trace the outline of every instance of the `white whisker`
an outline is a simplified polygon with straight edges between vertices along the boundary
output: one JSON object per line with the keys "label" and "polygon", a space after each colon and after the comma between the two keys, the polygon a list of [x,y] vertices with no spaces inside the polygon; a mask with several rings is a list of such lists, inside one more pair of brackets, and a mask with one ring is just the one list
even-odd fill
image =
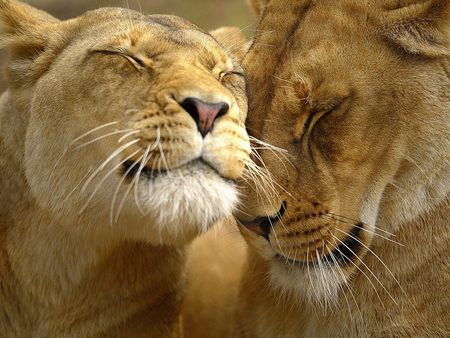
{"label": "white whisker", "polygon": [[63,204],[65,204],[76,190],[89,175],[93,170],[93,168],[90,168],[87,172],[83,177],[75,186],[67,195],[64,199],[62,203]]}
{"label": "white whisker", "polygon": [[126,170],[118,184],[118,185],[114,193],[111,204],[110,213],[110,225],[113,225],[114,215],[114,207],[120,188],[127,177],[134,167],[139,164],[139,161],[143,158],[143,154],[138,160],[134,161],[132,165]]}
{"label": "white whisker", "polygon": [[150,153],[152,150],[152,145],[148,145],[148,146],[144,154],[143,160],[141,162],[136,175],[136,180],[134,184],[134,193],[135,201],[139,211],[140,211],[141,215],[145,215],[145,212],[141,206],[139,202],[138,192],[139,182],[142,171],[146,164],[149,158],[148,157]]}
{"label": "white whisker", "polygon": [[[114,218],[114,219],[115,224],[118,220],[120,215],[120,213],[123,207],[127,197],[133,187],[135,181],[137,176],[137,173],[136,173],[133,179],[122,198],[122,199],[117,210],[116,214]],[[144,156],[143,154],[139,159],[136,160],[137,163],[141,162]]]}
{"label": "white whisker", "polygon": [[119,137],[118,143],[120,143],[127,138],[135,134],[137,134],[141,132],[138,130],[134,130],[124,135],[120,138]]}
{"label": "white whisker", "polygon": [[111,126],[118,124],[118,121],[113,121],[94,128],[88,131],[71,141],[70,145],[72,145],[76,143],[76,142],[93,133],[97,131],[105,128]]}
{"label": "white whisker", "polygon": [[99,182],[87,200],[84,206],[80,209],[79,214],[82,214],[84,211],[88,206],[100,188],[101,186],[112,173],[116,172],[118,168],[119,168],[127,161],[140,152],[140,150],[138,150],[133,153],[127,157],[111,169]]}
{"label": "white whisker", "polygon": [[392,272],[387,266],[381,258],[371,249],[356,237],[341,230],[337,228],[334,229],[337,230],[342,233],[347,235],[358,242],[360,244],[376,257],[381,264],[385,267],[388,272],[397,284],[404,295],[407,296],[406,292],[404,290],[397,279]]}
{"label": "white whisker", "polygon": [[[336,250],[344,257],[356,268],[364,275],[369,282],[373,288],[376,294],[385,309],[385,307],[384,303],[382,300],[374,284],[373,283],[364,271],[360,268],[350,259],[344,254],[340,250],[337,246]],[[348,249],[369,271],[373,274],[371,271],[359,257],[342,241],[337,237],[331,233],[331,235],[334,239],[338,241]],[[374,276],[377,280],[382,286],[384,288],[383,284],[381,284],[376,276]],[[395,301],[394,302],[397,304]]]}
{"label": "white whisker", "polygon": [[132,130],[133,129],[128,129],[124,130],[120,130],[109,133],[98,137],[94,139],[83,144],[79,145],[74,148],[74,150],[77,150],[85,147],[98,141],[108,137],[111,136],[119,134],[128,132]]}
{"label": "white whisker", "polygon": [[96,175],[105,168],[108,163],[126,149],[139,142],[141,140],[134,140],[120,147],[111,154],[91,175],[86,181],[81,190],[82,194],[84,192],[89,184]]}

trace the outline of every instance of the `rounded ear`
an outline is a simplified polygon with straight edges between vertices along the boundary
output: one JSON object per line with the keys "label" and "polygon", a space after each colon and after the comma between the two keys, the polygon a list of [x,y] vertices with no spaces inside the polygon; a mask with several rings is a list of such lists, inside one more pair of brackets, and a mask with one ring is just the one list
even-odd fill
{"label": "rounded ear", "polygon": [[251,7],[255,13],[259,16],[262,14],[269,0],[247,0],[247,2]]}
{"label": "rounded ear", "polygon": [[382,27],[382,34],[390,41],[408,53],[431,57],[446,56],[450,55],[450,0],[430,0],[426,1],[410,0],[402,0],[400,1],[393,1],[393,6],[386,8],[381,21]]}
{"label": "rounded ear", "polygon": [[59,39],[56,26],[61,22],[47,13],[15,0],[0,0],[0,47],[7,49],[9,53],[8,76],[11,85],[17,84],[37,78],[48,66],[52,57],[52,48],[54,53],[55,40]]}
{"label": "rounded ear", "polygon": [[42,43],[46,40],[47,28],[50,24],[59,22],[59,21],[47,13],[26,4],[13,0],[0,0],[0,33],[2,46],[12,47],[17,43],[19,45],[23,43],[36,44],[38,45]]}
{"label": "rounded ear", "polygon": [[242,33],[240,29],[236,27],[222,27],[210,32],[211,35],[221,44],[226,48],[230,50],[236,57],[240,61],[242,61],[250,47],[250,43]]}

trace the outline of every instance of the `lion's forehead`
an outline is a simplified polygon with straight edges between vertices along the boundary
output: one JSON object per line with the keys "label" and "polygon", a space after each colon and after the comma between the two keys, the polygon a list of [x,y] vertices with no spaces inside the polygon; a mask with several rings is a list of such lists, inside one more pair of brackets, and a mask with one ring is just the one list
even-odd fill
{"label": "lion's forehead", "polygon": [[[267,107],[278,103],[277,91],[285,93],[285,87],[279,86],[280,82],[308,84],[309,89],[315,88],[318,84],[338,78],[339,81],[349,82],[348,76],[342,79],[339,74],[344,70],[352,71],[352,77],[357,75],[355,69],[349,69],[365,52],[361,46],[365,46],[368,42],[367,35],[372,34],[372,29],[370,25],[362,24],[370,13],[370,6],[353,1],[343,1],[338,4],[326,1],[313,1],[301,0],[289,2],[278,0],[272,0],[268,5],[261,19],[258,31],[265,32],[256,37],[255,41],[244,62],[248,80],[248,92],[252,111],[267,111]],[[286,94],[282,94],[281,99],[284,103]],[[261,126],[253,126],[256,130],[261,130]],[[363,43],[355,45],[355,39]]]}
{"label": "lion's forehead", "polygon": [[125,17],[114,17],[104,22],[100,22],[90,19],[84,24],[82,29],[76,31],[76,50],[81,51],[87,48],[93,50],[121,50],[126,51],[136,56],[142,56],[161,61],[166,61],[160,65],[166,68],[176,65],[194,65],[206,70],[214,70],[215,67],[219,67],[221,71],[229,71],[239,66],[234,56],[208,33],[194,26],[190,26],[182,20],[176,17],[155,15],[147,17],[142,16],[138,19],[127,21]]}
{"label": "lion's forehead", "polygon": [[[245,60],[244,65],[248,71],[251,81],[260,80],[266,84],[272,81],[265,81],[264,76],[275,73],[288,62],[292,62],[294,55],[304,52],[309,54],[301,55],[303,59],[310,55],[310,62],[317,62],[317,57],[330,55],[351,44],[351,39],[360,34],[365,34],[359,23],[369,11],[362,6],[350,5],[333,6],[333,3],[326,2],[296,1],[291,2],[279,1],[271,1],[263,15],[258,30],[265,33],[257,35],[250,51]],[[319,31],[311,27],[320,27]],[[323,52],[328,49],[328,53]]]}
{"label": "lion's forehead", "polygon": [[192,50],[206,44],[208,48],[211,52],[225,52],[223,48],[210,34],[194,24],[182,18],[171,15],[144,15],[135,11],[117,8],[104,8],[88,12],[82,17],[83,22],[82,29],[78,29],[77,33],[83,36],[97,40],[105,38],[112,38],[129,37],[133,39],[145,38],[148,39],[153,38],[153,42],[158,42],[158,45],[153,45],[153,47],[161,47],[161,44],[171,44],[171,47],[184,47]]}

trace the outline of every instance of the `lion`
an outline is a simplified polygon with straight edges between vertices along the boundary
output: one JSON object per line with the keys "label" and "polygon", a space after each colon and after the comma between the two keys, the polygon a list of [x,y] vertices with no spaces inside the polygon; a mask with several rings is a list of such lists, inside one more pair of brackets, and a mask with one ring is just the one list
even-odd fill
{"label": "lion", "polygon": [[0,225],[1,245],[0,268],[0,337],[177,337],[182,335],[180,312],[186,281],[185,265],[187,245],[215,223],[231,214],[238,202],[237,180],[247,172],[246,166],[251,149],[244,123],[247,111],[244,74],[238,60],[244,55],[245,43],[237,28],[225,28],[209,33],[181,18],[163,15],[146,15],[121,8],[102,8],[66,21],[60,21],[44,12],[17,1],[0,0],[0,44],[10,52],[6,70],[9,88],[0,98]]}
{"label": "lion", "polygon": [[247,124],[249,132],[261,145],[258,155],[259,165],[268,170],[265,175],[244,187],[241,213],[237,213],[241,231],[249,246],[248,261],[242,278],[236,329],[239,337],[450,337],[450,331],[450,76],[450,1],[446,0],[337,0],[333,1],[319,0],[262,0],[253,2],[260,12],[255,40],[243,63],[247,78],[249,109]]}

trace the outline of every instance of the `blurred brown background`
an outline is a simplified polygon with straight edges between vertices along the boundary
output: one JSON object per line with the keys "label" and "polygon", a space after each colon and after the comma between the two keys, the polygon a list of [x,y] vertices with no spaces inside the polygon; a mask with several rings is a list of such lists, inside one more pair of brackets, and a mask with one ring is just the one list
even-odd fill
{"label": "blurred brown background", "polygon": [[[175,14],[186,18],[198,25],[206,29],[213,29],[222,26],[237,26],[244,29],[245,34],[250,36],[253,28],[255,20],[248,7],[245,0],[72,0],[27,0],[26,2],[34,6],[47,11],[58,18],[63,19],[74,17],[79,15],[88,10],[95,9],[101,7],[124,7],[139,10],[146,14]],[[2,70],[0,77],[0,92],[5,89],[5,83]],[[0,63],[3,67],[4,54],[0,56]]]}

